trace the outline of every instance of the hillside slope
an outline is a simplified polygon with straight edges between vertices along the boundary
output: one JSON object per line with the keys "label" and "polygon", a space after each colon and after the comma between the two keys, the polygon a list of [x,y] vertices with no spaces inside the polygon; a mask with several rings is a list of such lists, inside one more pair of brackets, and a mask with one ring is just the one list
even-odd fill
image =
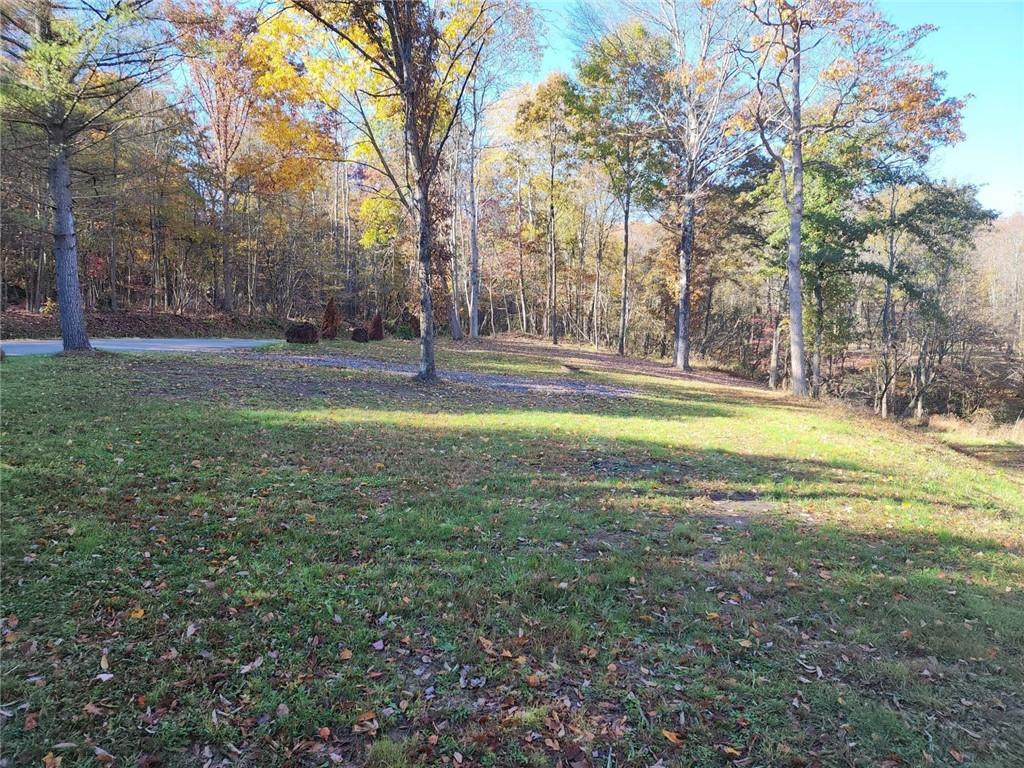
{"label": "hillside slope", "polygon": [[123,764],[378,765],[755,766],[1016,765],[1024,745],[1024,473],[1010,464],[964,455],[933,439],[842,410],[796,401],[707,372],[686,376],[655,364],[512,339],[441,347],[438,367],[461,375],[428,388],[414,384],[392,365],[415,358],[414,343],[347,344],[192,357],[156,355],[13,359],[3,363],[3,750],[12,765],[38,765],[50,751],[67,765],[91,764],[100,748]]}

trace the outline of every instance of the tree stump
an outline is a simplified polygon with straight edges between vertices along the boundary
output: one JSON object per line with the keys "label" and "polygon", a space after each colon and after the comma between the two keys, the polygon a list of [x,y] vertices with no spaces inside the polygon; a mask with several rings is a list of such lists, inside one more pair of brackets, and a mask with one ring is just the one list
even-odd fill
{"label": "tree stump", "polygon": [[383,340],[384,337],[383,324],[382,318],[379,310],[372,319],[368,331],[368,340],[375,341]]}
{"label": "tree stump", "polygon": [[351,336],[351,340],[355,342],[364,343],[369,342],[369,335],[367,329],[364,327],[357,327],[352,330]]}
{"label": "tree stump", "polygon": [[337,338],[339,329],[340,319],[340,315],[336,305],[335,299],[332,295],[327,303],[324,314],[320,332],[321,338],[333,340]]}
{"label": "tree stump", "polygon": [[317,326],[311,323],[305,322],[295,322],[288,325],[285,336],[287,342],[291,343],[314,344],[319,342],[320,336]]}

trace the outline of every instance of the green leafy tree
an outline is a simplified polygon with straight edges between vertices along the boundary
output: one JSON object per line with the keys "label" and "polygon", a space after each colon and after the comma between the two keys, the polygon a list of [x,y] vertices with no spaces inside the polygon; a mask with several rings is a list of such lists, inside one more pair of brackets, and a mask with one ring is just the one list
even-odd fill
{"label": "green leafy tree", "polygon": [[601,161],[623,213],[622,289],[620,302],[618,354],[624,355],[629,306],[630,220],[636,202],[650,198],[651,191],[659,185],[664,170],[663,157],[656,145],[655,117],[647,97],[650,86],[644,64],[660,44],[643,26],[635,22],[626,22],[586,45],[577,69],[577,80],[570,92],[569,101],[578,140],[585,155]]}
{"label": "green leafy tree", "polygon": [[173,62],[154,33],[154,26],[147,17],[150,0],[54,3],[48,0],[20,4],[5,4],[2,11],[4,59],[0,85],[5,120],[31,127],[46,145],[48,186],[52,202],[52,227],[61,333],[65,351],[91,349],[85,322],[72,191],[73,181],[72,160],[76,153],[109,136],[119,123],[133,116],[124,110],[132,93],[157,81]]}

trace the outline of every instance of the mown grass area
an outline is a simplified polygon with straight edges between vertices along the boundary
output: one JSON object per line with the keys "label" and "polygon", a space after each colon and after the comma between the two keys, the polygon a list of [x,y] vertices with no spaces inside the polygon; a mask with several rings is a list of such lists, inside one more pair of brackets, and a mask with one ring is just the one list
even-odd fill
{"label": "mown grass area", "polygon": [[[525,394],[446,382],[428,388],[386,373],[313,367],[270,352],[192,357],[107,355],[10,359],[3,364],[3,630],[2,757],[14,765],[96,765],[112,756],[116,765],[243,765],[736,766],[1018,765],[1024,745],[1024,472],[953,451],[936,440],[839,410],[798,402],[716,377],[682,377],[653,364],[511,340],[441,348],[440,366],[518,376],[613,383],[632,391],[624,397]],[[412,342],[342,343],[301,350],[303,354],[360,354],[412,361]]]}

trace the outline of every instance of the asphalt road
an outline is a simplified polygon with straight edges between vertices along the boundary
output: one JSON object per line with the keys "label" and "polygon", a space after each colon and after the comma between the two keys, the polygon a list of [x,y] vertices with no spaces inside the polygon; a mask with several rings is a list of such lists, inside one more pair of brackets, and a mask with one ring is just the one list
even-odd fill
{"label": "asphalt road", "polygon": [[[115,352],[201,352],[240,348],[252,348],[274,343],[273,339],[199,338],[101,338],[91,340],[93,347],[101,350]],[[7,355],[38,355],[55,354],[63,350],[61,340],[4,340],[0,345]]]}

